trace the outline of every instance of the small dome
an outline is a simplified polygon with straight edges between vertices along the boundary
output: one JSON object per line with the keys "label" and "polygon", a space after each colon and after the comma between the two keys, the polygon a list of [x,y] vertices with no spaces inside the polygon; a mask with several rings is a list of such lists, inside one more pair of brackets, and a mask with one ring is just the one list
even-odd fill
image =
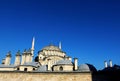
{"label": "small dome", "polygon": [[91,72],[95,71],[93,72],[97,71],[95,67],[93,65],[89,64],[82,64],[78,67],[78,71],[85,72],[93,71]]}
{"label": "small dome", "polygon": [[45,65],[39,67],[38,68],[36,71],[37,72],[43,72],[47,71],[47,66]]}
{"label": "small dome", "polygon": [[45,47],[41,50],[45,50],[56,51],[60,51],[62,50],[57,47],[58,46],[51,45]]}

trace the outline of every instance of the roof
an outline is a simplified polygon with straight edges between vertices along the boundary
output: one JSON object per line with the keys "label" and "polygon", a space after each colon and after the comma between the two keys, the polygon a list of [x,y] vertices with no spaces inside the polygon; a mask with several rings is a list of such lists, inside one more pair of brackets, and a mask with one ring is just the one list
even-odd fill
{"label": "roof", "polygon": [[20,66],[31,66],[38,67],[40,64],[37,62],[27,62],[29,63],[25,63],[22,65]]}
{"label": "roof", "polygon": [[5,65],[1,64],[0,67],[1,68],[13,68],[17,66],[13,65]]}
{"label": "roof", "polygon": [[71,60],[61,60],[55,63],[57,64],[54,65],[64,65],[62,64],[67,65],[71,65],[72,64]]}
{"label": "roof", "polygon": [[103,69],[102,71],[115,71],[120,70],[120,66],[115,64],[113,67],[108,67]]}
{"label": "roof", "polygon": [[47,71],[47,66],[45,65],[38,67],[39,68],[36,70],[34,71],[38,72],[42,72]]}

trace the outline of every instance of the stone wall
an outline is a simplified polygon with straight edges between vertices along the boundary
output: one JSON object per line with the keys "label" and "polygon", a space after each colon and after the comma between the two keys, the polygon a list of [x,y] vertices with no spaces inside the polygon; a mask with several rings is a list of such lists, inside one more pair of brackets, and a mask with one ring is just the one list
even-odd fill
{"label": "stone wall", "polygon": [[[57,65],[53,67],[53,71],[68,71],[73,71],[73,65],[72,64],[70,65]],[[60,70],[60,67],[62,67],[62,69]]]}
{"label": "stone wall", "polygon": [[0,72],[0,81],[92,81],[91,77],[91,73],[89,72],[84,73],[82,72],[83,73],[77,72],[40,72],[42,73],[34,72]]}

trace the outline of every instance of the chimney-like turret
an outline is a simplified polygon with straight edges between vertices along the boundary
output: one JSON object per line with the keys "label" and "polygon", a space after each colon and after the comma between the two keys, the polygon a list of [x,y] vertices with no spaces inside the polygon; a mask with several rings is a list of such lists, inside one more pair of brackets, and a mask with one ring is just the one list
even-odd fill
{"label": "chimney-like turret", "polygon": [[106,69],[108,66],[107,61],[104,61],[104,65]]}
{"label": "chimney-like turret", "polygon": [[27,49],[25,49],[22,55],[22,60],[21,64],[23,65],[26,61],[26,52],[27,54],[26,50]]}
{"label": "chimney-like turret", "polygon": [[2,59],[2,64],[5,64],[5,59]]}
{"label": "chimney-like turret", "polygon": [[78,68],[78,58],[74,58],[74,70],[77,70]]}
{"label": "chimney-like turret", "polygon": [[112,60],[109,60],[110,67],[112,67]]}
{"label": "chimney-like turret", "polygon": [[27,52],[26,57],[26,63],[32,62],[32,58],[33,58],[31,51],[31,50],[30,48]]}
{"label": "chimney-like turret", "polygon": [[20,59],[21,55],[20,54],[20,50],[18,50],[18,51],[15,58],[15,65],[20,65]]}
{"label": "chimney-like turret", "polygon": [[68,57],[68,60],[72,61],[72,58],[70,57]]}
{"label": "chimney-like turret", "polygon": [[10,65],[11,58],[11,54],[10,50],[6,56],[5,63],[5,65]]}

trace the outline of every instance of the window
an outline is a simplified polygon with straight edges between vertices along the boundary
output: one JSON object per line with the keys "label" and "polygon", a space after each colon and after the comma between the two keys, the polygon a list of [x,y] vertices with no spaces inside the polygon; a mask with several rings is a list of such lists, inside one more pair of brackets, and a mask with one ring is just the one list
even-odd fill
{"label": "window", "polygon": [[35,68],[32,69],[35,70]]}
{"label": "window", "polygon": [[61,71],[63,71],[63,67],[61,65],[59,69]]}
{"label": "window", "polygon": [[16,69],[19,70],[19,68]]}
{"label": "window", "polygon": [[24,68],[24,71],[27,71],[27,68]]}

